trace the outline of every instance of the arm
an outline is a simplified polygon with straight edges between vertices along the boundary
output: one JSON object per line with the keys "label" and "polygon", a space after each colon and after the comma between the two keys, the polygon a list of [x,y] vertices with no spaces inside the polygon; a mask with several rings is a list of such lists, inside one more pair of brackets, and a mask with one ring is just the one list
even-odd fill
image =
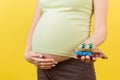
{"label": "arm", "polygon": [[[88,43],[86,44],[93,43],[93,48],[96,49],[97,49],[97,47],[105,41],[107,34],[107,14],[108,4],[108,0],[93,0],[94,6],[94,22],[93,29],[93,33],[88,39],[83,42],[84,43]],[[79,58],[78,56],[75,56],[75,58],[80,59],[83,61],[89,62],[90,60],[90,56],[83,56]],[[94,61],[97,59],[94,57],[91,59]],[[106,58],[105,54],[104,57]]]}
{"label": "arm", "polygon": [[32,39],[32,35],[34,31],[36,25],[38,21],[42,14],[42,13],[41,9],[39,5],[40,5],[39,2],[39,0],[38,1],[38,2],[36,6],[36,8],[33,19],[30,29],[28,35],[26,43],[26,46],[24,54],[25,59],[29,62],[33,64],[37,67],[43,69],[49,69],[53,67],[54,67],[57,62],[53,59],[48,59],[42,58],[44,57],[40,54],[35,53],[37,52],[32,52],[32,43],[31,45]]}
{"label": "arm", "polygon": [[106,29],[107,25],[107,12],[108,4],[108,0],[93,0],[94,4],[94,25],[92,26],[94,26],[93,30],[93,34],[85,41],[83,42],[86,43],[93,43],[94,47],[96,47],[103,43],[106,38],[107,32],[107,27]]}
{"label": "arm", "polygon": [[35,27],[38,21],[42,14],[41,8],[40,7],[39,0],[38,0],[34,14],[34,15],[30,29],[27,37],[26,45],[25,52],[28,52],[26,51],[32,50],[31,47],[32,34],[33,34]]}

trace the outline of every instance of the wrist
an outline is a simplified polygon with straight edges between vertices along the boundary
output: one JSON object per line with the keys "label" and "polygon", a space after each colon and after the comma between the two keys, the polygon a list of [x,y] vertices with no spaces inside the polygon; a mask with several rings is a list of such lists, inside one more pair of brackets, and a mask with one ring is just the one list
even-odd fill
{"label": "wrist", "polygon": [[25,51],[25,53],[28,52],[32,51],[32,49],[25,49],[24,53]]}

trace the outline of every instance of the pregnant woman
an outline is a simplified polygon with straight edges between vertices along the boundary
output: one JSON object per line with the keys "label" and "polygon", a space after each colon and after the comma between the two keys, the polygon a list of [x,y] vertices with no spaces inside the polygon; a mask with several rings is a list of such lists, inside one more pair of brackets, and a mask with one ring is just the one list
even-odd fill
{"label": "pregnant woman", "polygon": [[[93,48],[95,49],[105,40],[107,32],[106,27],[107,11],[108,1],[106,0],[38,0],[33,20],[28,36],[25,51],[25,56],[26,60],[33,64],[37,67],[37,72],[38,80],[96,80],[95,72],[93,63],[96,59],[95,57],[85,56],[80,57],[80,58],[75,55],[75,50],[79,47],[81,43],[85,43],[87,44],[91,43],[93,44]],[[90,37],[90,32],[91,18],[94,13],[94,24],[93,26],[94,30],[92,35]]]}

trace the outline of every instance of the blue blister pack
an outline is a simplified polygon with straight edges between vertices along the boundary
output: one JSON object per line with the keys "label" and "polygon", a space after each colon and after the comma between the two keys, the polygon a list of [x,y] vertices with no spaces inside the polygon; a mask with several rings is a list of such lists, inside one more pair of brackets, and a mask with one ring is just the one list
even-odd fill
{"label": "blue blister pack", "polygon": [[78,51],[74,53],[79,56],[88,56],[86,55],[91,56],[92,54],[92,52],[88,52],[84,51],[86,52],[82,51]]}

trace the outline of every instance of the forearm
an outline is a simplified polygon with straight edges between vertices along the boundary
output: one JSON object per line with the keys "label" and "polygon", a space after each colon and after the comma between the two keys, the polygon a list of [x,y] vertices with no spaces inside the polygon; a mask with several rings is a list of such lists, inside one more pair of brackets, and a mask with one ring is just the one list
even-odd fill
{"label": "forearm", "polygon": [[25,52],[30,51],[28,50],[32,50],[32,45],[31,40],[32,42],[32,36],[34,31],[34,27],[32,26],[36,26],[34,25],[36,24],[32,25],[28,33],[27,40],[26,41],[26,45]]}
{"label": "forearm", "polygon": [[85,41],[83,42],[86,43],[93,43],[93,46],[97,47],[105,41],[107,34],[107,16],[108,4],[108,0],[93,0],[94,4],[94,20],[93,27],[94,31],[93,29],[93,34]]}
{"label": "forearm", "polygon": [[93,33],[88,39],[83,42],[86,43],[93,43],[93,46],[96,47],[97,47],[104,42],[107,36],[107,33],[106,26],[99,26],[99,28],[93,32]]}

